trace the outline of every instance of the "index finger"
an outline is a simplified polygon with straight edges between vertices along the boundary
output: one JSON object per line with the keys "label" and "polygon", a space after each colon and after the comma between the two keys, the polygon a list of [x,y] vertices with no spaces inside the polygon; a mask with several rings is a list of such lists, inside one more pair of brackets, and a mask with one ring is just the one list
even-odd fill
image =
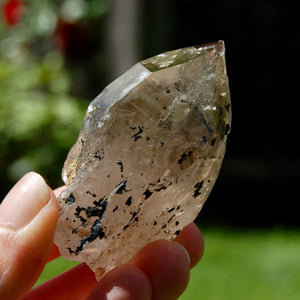
{"label": "index finger", "polygon": [[[47,260],[47,263],[55,259],[60,256],[60,253],[57,246],[53,243],[52,246],[49,256]],[[66,186],[62,186],[54,190],[53,191],[56,197],[58,197],[62,191],[66,188]]]}

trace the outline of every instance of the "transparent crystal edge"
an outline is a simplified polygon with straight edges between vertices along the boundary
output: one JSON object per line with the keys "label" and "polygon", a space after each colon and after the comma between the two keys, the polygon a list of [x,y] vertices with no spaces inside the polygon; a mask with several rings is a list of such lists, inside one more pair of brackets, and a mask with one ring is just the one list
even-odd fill
{"label": "transparent crystal edge", "polygon": [[224,50],[225,48],[224,43],[221,39],[220,41],[198,46],[187,47],[175,50],[165,52],[144,60],[139,63],[152,72],[158,71],[167,68],[182,64],[190,60],[195,59],[204,54],[208,51],[211,51],[215,49],[222,55],[224,54]]}

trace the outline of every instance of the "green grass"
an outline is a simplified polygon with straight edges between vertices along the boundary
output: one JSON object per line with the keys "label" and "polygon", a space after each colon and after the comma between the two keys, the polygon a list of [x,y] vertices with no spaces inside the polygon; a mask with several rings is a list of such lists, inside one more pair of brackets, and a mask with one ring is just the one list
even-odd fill
{"label": "green grass", "polygon": [[35,285],[36,286],[37,286],[54,277],[59,274],[60,274],[78,264],[78,262],[70,261],[67,260],[61,257],[58,258],[47,264],[39,278]]}
{"label": "green grass", "polygon": [[184,294],[180,297],[180,300],[205,299],[210,300],[220,299],[224,300],[229,299],[257,300],[258,299],[268,300],[285,299],[300,299],[300,232],[293,232],[277,230],[268,231],[246,232],[239,232],[223,231],[210,229],[208,230],[203,230],[205,241],[205,253],[203,258],[199,264],[192,270],[190,282],[188,287]]}
{"label": "green grass", "polygon": [[[279,230],[246,232],[215,229],[211,228],[206,229],[201,228],[205,239],[205,253],[203,258],[199,264],[191,271],[191,277],[189,285],[185,292],[180,298],[180,300],[190,300],[199,299],[212,300],[219,299],[224,300],[228,299],[240,300],[254,300],[300,299],[300,231],[287,231]],[[69,262],[61,258],[47,265],[37,284],[39,284],[68,268],[74,265],[74,262]]]}

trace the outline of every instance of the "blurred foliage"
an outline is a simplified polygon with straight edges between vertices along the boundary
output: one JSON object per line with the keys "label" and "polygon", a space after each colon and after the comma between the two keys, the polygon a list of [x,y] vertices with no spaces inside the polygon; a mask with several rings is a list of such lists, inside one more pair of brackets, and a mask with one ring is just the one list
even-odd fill
{"label": "blurred foliage", "polygon": [[87,99],[82,99],[72,93],[72,82],[75,75],[68,57],[76,57],[78,50],[85,51],[88,43],[85,33],[85,24],[93,23],[103,16],[107,10],[109,2],[105,0],[69,0],[61,1],[9,0],[1,3],[0,40],[0,159],[1,176],[0,185],[2,199],[12,184],[28,171],[33,170],[41,173],[53,188],[61,184],[61,169],[69,149],[75,141],[80,129],[85,110],[88,104]]}
{"label": "blurred foliage", "polygon": [[70,81],[70,76],[63,68],[61,56],[55,52],[50,52],[41,60],[29,59],[15,63],[0,61],[0,68],[0,165],[2,172],[1,177],[6,176],[10,179],[15,180],[31,169],[40,172],[55,184],[60,183],[54,178],[60,175],[61,166],[68,149],[76,139],[87,103],[81,99],[77,99],[69,95]]}
{"label": "blurred foliage", "polygon": [[252,300],[256,299],[273,300],[278,300],[285,299],[294,300],[299,299],[300,289],[299,283],[300,277],[300,260],[299,253],[300,249],[299,230],[284,230],[279,228],[275,228],[268,230],[240,230],[227,228],[207,227],[201,226],[202,231],[205,241],[205,254],[200,262],[191,272],[191,279],[188,287],[184,294],[178,299],[183,300],[201,299],[214,300],[227,300],[235,299]]}

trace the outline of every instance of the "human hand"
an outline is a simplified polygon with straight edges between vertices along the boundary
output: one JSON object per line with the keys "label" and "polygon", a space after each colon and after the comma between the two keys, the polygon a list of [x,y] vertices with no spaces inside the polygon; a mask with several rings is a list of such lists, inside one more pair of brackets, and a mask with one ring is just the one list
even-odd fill
{"label": "human hand", "polygon": [[83,300],[104,299],[117,300],[142,299],[167,300],[177,299],[186,287],[189,279],[189,269],[195,265],[203,255],[204,247],[203,238],[197,226],[193,223],[184,228],[174,242],[162,240],[153,242],[141,249],[127,264],[121,265],[108,272],[97,282],[93,273],[86,264],[82,263],[29,292],[47,262],[59,256],[59,252],[53,242],[58,212],[58,205],[56,197],[63,188],[53,191],[47,186],[42,177],[35,173],[28,173],[12,189],[5,198],[0,206],[0,299],[6,300],[19,299],[44,299],[64,299]]}

